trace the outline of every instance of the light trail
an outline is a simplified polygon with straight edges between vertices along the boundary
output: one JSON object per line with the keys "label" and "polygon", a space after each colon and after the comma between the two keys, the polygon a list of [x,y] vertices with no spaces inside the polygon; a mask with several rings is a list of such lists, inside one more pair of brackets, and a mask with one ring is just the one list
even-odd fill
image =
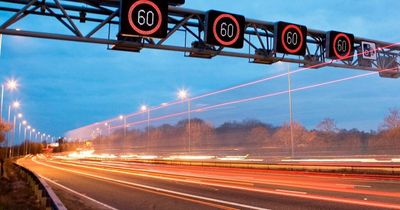
{"label": "light trail", "polygon": [[[221,183],[248,186],[252,186],[261,184],[281,186],[293,188],[293,187],[311,190],[320,190],[325,191],[367,195],[391,197],[396,198],[400,198],[400,193],[386,192],[355,189],[350,189],[348,187],[334,187],[335,182],[316,183],[315,181],[302,181],[299,184],[298,180],[288,179],[284,180],[280,177],[274,178],[270,176],[268,177],[257,174],[253,172],[251,176],[245,176],[242,174],[238,177],[232,177],[231,171],[225,172],[216,172],[214,167],[213,169],[213,173],[205,175],[196,173],[198,169],[191,170],[189,169],[180,169],[172,168],[168,171],[143,169],[139,168],[132,168],[122,165],[105,163],[81,162],[77,163],[72,162],[64,163],[57,161],[47,161],[55,164],[79,167],[95,169],[100,167],[107,171],[106,167],[111,168],[109,170],[113,171],[113,169],[119,169],[131,171],[133,175],[141,176],[140,174],[154,178],[161,177],[169,174],[168,179],[169,180],[177,181],[188,180],[187,178],[191,178],[196,181],[200,178],[205,179],[209,182]],[[174,170],[177,172],[170,172]],[[204,184],[204,181],[200,182]],[[248,181],[250,179],[253,181]]]}
{"label": "light trail", "polygon": [[[204,182],[193,180],[182,180],[178,179],[178,181],[196,184],[207,185],[211,186],[227,188],[247,191],[261,193],[265,194],[269,194],[307,199],[331,202],[350,204],[366,206],[383,208],[400,209],[400,205],[394,204],[371,201],[357,200],[345,198],[340,198],[329,196],[318,195],[310,194],[303,194],[279,191],[266,189],[242,186],[233,185],[218,183],[208,182]],[[78,174],[84,175],[100,179],[112,181],[123,184],[125,184],[142,188],[164,192],[183,196],[195,198],[221,203],[227,204],[244,208],[257,209],[265,209],[258,207],[250,206],[227,201],[184,193],[165,189],[131,182],[110,178],[93,174],[70,169],[68,169],[43,163],[36,161],[33,157],[32,161],[38,164],[49,167]],[[139,176],[150,177],[159,179],[172,180],[177,180],[172,178],[166,177],[153,176],[142,174],[132,173],[124,171],[107,169],[103,168],[99,168],[87,166],[75,166],[78,167],[92,169],[103,171],[108,171],[108,172],[124,174]],[[59,164],[65,164],[64,162]]]}
{"label": "light trail", "polygon": [[197,199],[228,205],[244,208],[258,210],[270,210],[266,208],[265,208],[248,205],[234,202],[217,199],[201,196],[190,194],[180,192],[151,186],[140,184],[135,183],[122,180],[116,179],[111,178],[83,172],[75,170],[67,169],[43,163],[36,161],[33,157],[32,161],[38,164],[49,167],[64,171],[71,172],[77,174],[84,175],[90,177],[113,182],[118,183],[124,185],[132,186],[149,190],[157,192],[161,192],[174,195],[180,196]]}
{"label": "light trail", "polygon": [[[358,75],[343,78],[314,84],[293,89],[289,90],[285,90],[267,94],[257,96],[243,99],[236,100],[208,106],[196,109],[191,110],[190,112],[204,112],[212,109],[230,105],[247,102],[263,99],[284,94],[291,92],[296,92],[313,88],[319,87],[351,80],[377,74],[380,72],[391,71],[389,70],[397,69],[397,67],[393,68],[385,69],[378,71],[374,72],[370,72]],[[190,111],[183,111],[180,112],[149,119],[152,122],[173,117],[184,115]],[[141,124],[148,122],[147,118],[146,120],[136,121],[137,122],[128,123],[127,126],[128,127]],[[124,125],[113,126],[112,129],[123,127]]]}
{"label": "light trail", "polygon": [[[241,88],[257,84],[263,82],[282,77],[287,76],[290,72],[286,72],[272,76],[263,78],[253,81],[233,86],[223,89],[207,93],[197,96],[189,98],[185,100],[175,100],[167,103],[163,103],[162,105],[151,108],[150,106],[149,111],[153,111],[157,110],[181,103],[186,102],[189,100],[193,101],[202,98],[222,93]],[[328,62],[324,62],[313,65],[295,70],[291,71],[290,74],[295,74],[307,70],[311,69],[315,70],[315,68],[319,68],[332,63],[344,60],[351,57],[362,55],[364,52],[361,52],[356,54],[346,56],[340,59],[333,59]],[[109,122],[110,123],[115,121],[119,118],[117,117],[109,120],[105,120],[98,122],[76,129],[75,130],[86,128],[88,128]],[[381,49],[390,47],[400,45],[400,41],[383,47],[378,47]],[[130,117],[142,114],[143,112],[139,111],[126,115],[126,117]],[[374,52],[376,50],[372,49],[365,52]]]}

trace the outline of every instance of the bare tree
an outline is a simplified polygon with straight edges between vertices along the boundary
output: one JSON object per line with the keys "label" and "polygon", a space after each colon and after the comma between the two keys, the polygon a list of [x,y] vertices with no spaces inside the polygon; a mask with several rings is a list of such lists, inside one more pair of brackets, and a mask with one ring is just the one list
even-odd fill
{"label": "bare tree", "polygon": [[12,128],[12,126],[10,124],[0,121],[0,143],[4,141],[5,139],[5,133],[11,130]]}
{"label": "bare tree", "polygon": [[316,126],[317,130],[324,132],[328,132],[333,133],[338,131],[335,120],[331,118],[325,118]]}
{"label": "bare tree", "polygon": [[255,147],[262,146],[264,142],[265,143],[270,136],[268,129],[263,126],[258,126],[251,129],[248,136],[247,137],[247,143],[251,145],[252,146],[257,146]]}
{"label": "bare tree", "polygon": [[384,118],[384,121],[381,127],[383,130],[387,130],[400,128],[400,110],[396,108],[392,108],[390,109],[389,110],[389,115]]}
{"label": "bare tree", "polygon": [[213,138],[214,134],[214,130],[213,125],[204,121],[200,119],[191,119],[191,130],[192,146],[195,147],[203,147],[207,145]]}
{"label": "bare tree", "polygon": [[[301,147],[305,147],[303,146],[312,142],[312,141],[315,137],[314,133],[308,131],[303,125],[298,122],[293,122],[292,127],[293,125],[293,131],[294,145],[300,146]],[[290,124],[286,123],[284,125],[277,130],[274,134],[275,143],[278,143],[278,145],[281,145],[290,146],[291,134]]]}

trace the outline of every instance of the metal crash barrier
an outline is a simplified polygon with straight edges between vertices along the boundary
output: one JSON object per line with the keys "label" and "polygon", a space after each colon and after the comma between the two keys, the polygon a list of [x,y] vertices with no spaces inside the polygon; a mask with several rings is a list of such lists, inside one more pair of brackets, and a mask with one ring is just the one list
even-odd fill
{"label": "metal crash barrier", "polygon": [[44,180],[28,169],[16,163],[13,163],[18,169],[19,172],[27,182],[29,185],[33,190],[35,195],[38,199],[40,202],[41,207],[42,207],[47,210],[67,210],[67,209],[54,192],[51,188]]}

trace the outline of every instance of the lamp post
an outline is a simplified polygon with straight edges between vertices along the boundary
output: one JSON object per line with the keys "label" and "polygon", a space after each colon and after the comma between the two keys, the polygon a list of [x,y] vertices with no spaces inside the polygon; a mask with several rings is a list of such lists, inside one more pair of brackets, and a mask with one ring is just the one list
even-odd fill
{"label": "lamp post", "polygon": [[[17,89],[18,84],[16,80],[12,79],[10,80],[8,80],[5,85],[3,83],[1,86],[1,91],[0,108],[0,119],[3,120],[3,112],[4,94],[4,89],[6,88],[11,91]],[[7,141],[10,146],[10,151],[11,149],[10,141],[9,134],[10,133],[7,133]],[[10,122],[10,115],[8,118],[8,122]],[[10,108],[9,110],[9,116],[10,114]],[[7,149],[6,152],[7,154]]]}
{"label": "lamp post", "polygon": [[123,125],[124,139],[126,136],[127,131],[126,124],[126,117],[122,115],[120,115],[119,118],[121,120],[123,120]]}
{"label": "lamp post", "polygon": [[111,134],[111,124],[107,122],[103,124],[107,127],[108,131],[108,136],[112,135]]}
{"label": "lamp post", "polygon": [[[20,106],[20,102],[18,101],[14,101],[13,103],[9,105],[8,110],[8,120],[9,124],[10,122],[11,109],[17,110]],[[14,142],[13,142],[11,137],[10,139],[10,135],[8,132],[7,135],[7,139],[9,146],[9,158],[13,157],[12,156],[12,147]],[[13,126],[13,135],[14,133],[15,135],[15,131],[16,117],[14,113]],[[14,135],[13,136],[14,139]]]}
{"label": "lamp post", "polygon": [[289,106],[290,124],[290,131],[291,149],[291,158],[295,157],[294,156],[294,143],[293,126],[293,106],[291,90],[291,80],[290,65],[288,63],[288,88]]}
{"label": "lamp post", "polygon": [[[34,135],[35,135],[36,129],[32,128],[32,130],[31,130],[33,134]],[[31,137],[31,138],[33,141],[34,142],[38,141],[37,140]]]}
{"label": "lamp post", "polygon": [[[19,121],[18,136],[18,142],[21,143],[22,143],[21,138],[21,126],[22,122],[21,124],[21,119],[23,116],[23,114],[21,113],[18,114]],[[20,152],[20,151],[22,144],[21,144],[18,149],[18,156],[23,152]]]}
{"label": "lamp post", "polygon": [[3,108],[4,94],[4,86],[5,85],[1,84],[1,94],[0,109],[0,117],[1,121],[3,118],[2,114],[3,112]]}
{"label": "lamp post", "polygon": [[24,143],[24,150],[26,156],[27,154],[27,148],[26,133],[26,126],[25,126],[27,123],[26,119],[25,121],[24,119],[22,123],[24,126],[24,135],[23,139]]}
{"label": "lamp post", "polygon": [[142,105],[140,108],[140,109],[143,113],[147,112],[147,142],[146,149],[147,151],[150,145],[150,110],[146,105]]}
{"label": "lamp post", "polygon": [[27,130],[29,130],[30,138],[26,141],[28,141],[28,149],[27,147],[29,155],[31,152],[31,127],[29,124],[27,127]]}
{"label": "lamp post", "polygon": [[17,89],[18,84],[16,80],[12,79],[10,80],[8,80],[5,85],[3,84],[1,84],[1,91],[0,108],[0,117],[1,121],[3,118],[3,114],[2,116],[3,111],[4,95],[4,90],[5,88],[11,91],[15,90],[16,89]]}
{"label": "lamp post", "polygon": [[15,137],[16,139],[16,132],[15,134],[16,130],[15,128],[16,126],[16,116],[14,113],[13,122],[13,127],[12,142],[10,148],[10,157],[13,157],[13,149],[11,149],[15,142],[16,142]]}
{"label": "lamp post", "polygon": [[181,89],[180,91],[179,89],[177,94],[179,99],[183,100],[181,101],[187,100],[188,110],[188,148],[189,154],[191,151],[191,110],[190,97],[188,91],[184,89]]}

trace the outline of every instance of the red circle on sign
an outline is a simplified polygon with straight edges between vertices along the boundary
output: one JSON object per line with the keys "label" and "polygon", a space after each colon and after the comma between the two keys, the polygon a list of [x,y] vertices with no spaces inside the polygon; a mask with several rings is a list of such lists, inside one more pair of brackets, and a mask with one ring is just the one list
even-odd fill
{"label": "red circle on sign", "polygon": [[[351,45],[350,38],[345,34],[341,33],[339,34],[335,37],[335,38],[333,42],[334,46],[334,48],[333,48],[335,56],[341,60],[349,58],[349,56],[351,52],[351,48],[350,43]],[[348,52],[343,56],[339,54],[336,48],[336,43],[340,37],[344,37],[348,43],[349,45]]]}
{"label": "red circle on sign", "polygon": [[[301,49],[303,41],[303,36],[301,30],[298,26],[292,24],[287,26],[286,26],[282,32],[281,41],[282,39],[282,45],[286,51],[293,54],[298,52]],[[288,29],[293,29],[297,31],[299,33],[300,39],[300,43],[301,43],[297,48],[293,49],[291,49],[286,45],[284,37]]]}
{"label": "red circle on sign", "polygon": [[[215,20],[213,26],[213,32],[214,36],[219,43],[223,45],[228,46],[233,44],[239,39],[240,33],[240,27],[239,23],[235,17],[229,14],[220,14]],[[237,29],[237,32],[234,39],[230,41],[223,41],[219,36],[216,30],[217,30],[217,23],[223,18],[228,18],[232,20],[234,22]]]}
{"label": "red circle on sign", "polygon": [[[160,10],[158,6],[154,3],[148,0],[140,0],[131,5],[131,6],[128,13],[128,18],[130,26],[134,29],[133,30],[142,35],[150,35],[155,33],[161,27],[162,21],[162,15]],[[154,9],[155,9],[159,18],[158,19],[157,25],[151,30],[146,31],[144,30],[139,29],[134,23],[132,19],[132,16],[133,10],[138,6],[143,4],[146,4],[150,6]]]}

